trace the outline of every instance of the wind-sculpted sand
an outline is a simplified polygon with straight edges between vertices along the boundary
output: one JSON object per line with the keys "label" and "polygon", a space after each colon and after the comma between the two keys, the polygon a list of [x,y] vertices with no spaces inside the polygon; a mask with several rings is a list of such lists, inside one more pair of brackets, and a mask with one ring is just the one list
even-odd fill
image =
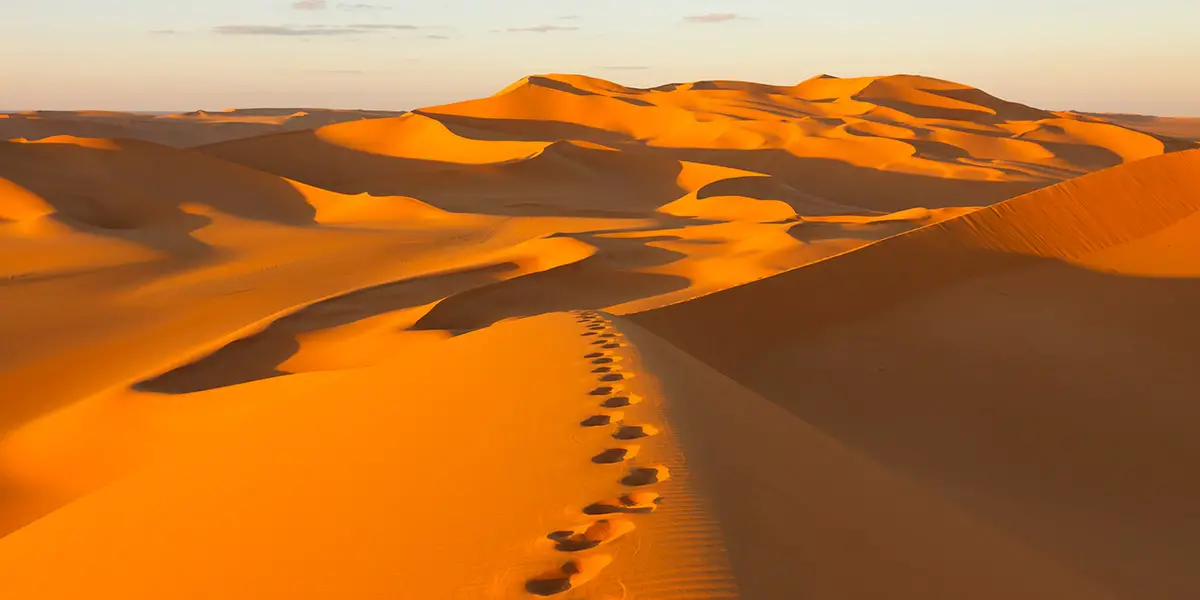
{"label": "wind-sculpted sand", "polygon": [[322,112],[238,111],[170,117],[28,115],[1,119],[0,184],[0,598],[596,598],[1192,599],[1200,590],[1192,559],[1200,553],[1194,402],[1196,276],[1200,274],[1200,148],[1193,142],[1126,127],[1100,116],[1040,111],[955,83],[920,77],[814,78],[790,87],[713,80],[641,90],[579,75],[530,76],[491,97],[393,115]]}
{"label": "wind-sculpted sand", "polygon": [[0,113],[0,139],[18,139],[35,140],[64,135],[99,138],[134,138],[175,147],[188,147],[277,132],[309,129],[340,122],[396,116],[403,112],[317,109],[227,109],[218,111],[201,110],[182,113],[137,113],[106,111],[29,111]]}

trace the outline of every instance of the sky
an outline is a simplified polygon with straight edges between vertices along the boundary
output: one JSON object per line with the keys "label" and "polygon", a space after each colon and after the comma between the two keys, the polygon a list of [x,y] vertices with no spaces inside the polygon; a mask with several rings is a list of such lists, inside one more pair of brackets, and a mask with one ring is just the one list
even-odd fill
{"label": "sky", "polygon": [[582,73],[640,87],[695,80],[730,79],[789,85],[822,73],[843,77],[913,73],[969,84],[1006,99],[1048,109],[1200,116],[1200,0],[487,0],[0,0],[0,110],[70,109],[178,111],[240,107],[313,107],[405,110],[490,95],[526,75],[541,73]]}

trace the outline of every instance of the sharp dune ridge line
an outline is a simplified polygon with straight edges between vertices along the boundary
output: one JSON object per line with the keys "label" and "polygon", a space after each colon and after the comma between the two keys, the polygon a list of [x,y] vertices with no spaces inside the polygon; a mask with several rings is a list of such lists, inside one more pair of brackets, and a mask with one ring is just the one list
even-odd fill
{"label": "sharp dune ridge line", "polygon": [[1200,148],[1180,119],[1042,111],[958,83],[912,75],[854,78],[820,76],[789,86],[710,80],[640,89],[580,75],[531,75],[489,97],[406,112],[250,109],[161,115],[45,111],[0,115],[0,416],[0,598],[274,598],[917,599],[1191,599],[1200,595],[1196,435],[1194,307],[1200,305]]}

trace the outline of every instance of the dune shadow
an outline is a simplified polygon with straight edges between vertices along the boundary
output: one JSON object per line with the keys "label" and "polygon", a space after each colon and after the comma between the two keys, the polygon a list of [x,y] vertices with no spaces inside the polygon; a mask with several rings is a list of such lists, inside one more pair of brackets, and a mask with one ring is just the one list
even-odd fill
{"label": "dune shadow", "polygon": [[272,323],[262,331],[230,343],[202,358],[134,385],[135,390],[168,394],[183,394],[230,386],[288,374],[276,368],[300,350],[298,336],[313,331],[335,328],[385,313],[428,304],[459,291],[488,284],[505,273],[518,268],[512,262],[461,271],[429,275],[385,284],[352,292],[313,304]]}
{"label": "dune shadow", "polygon": [[[1190,517],[1200,499],[1200,489],[1187,474],[1200,463],[1200,446],[1193,427],[1200,419],[1200,405],[1193,401],[1200,323],[1191,315],[1200,303],[1200,278],[1136,276],[1093,270],[1059,260],[945,242],[947,226],[937,225],[789,272],[690,301],[630,316],[630,320],[882,465],[944,495],[963,508],[1061,558],[1123,597],[1188,598],[1200,591],[1200,580],[1186,559],[1200,551],[1200,522]],[[1153,568],[1126,571],[1117,566],[1153,555]]]}
{"label": "dune shadow", "polygon": [[612,146],[636,141],[631,135],[564,121],[480,117],[442,113],[430,109],[413,112],[439,121],[449,130],[459,136],[470,139],[497,141],[530,141],[551,142],[569,140],[579,140]]}
{"label": "dune shadow", "polygon": [[[485,327],[504,319],[591,308],[596,309],[687,289],[691,280],[679,276],[623,270],[610,266],[602,256],[594,256],[575,263],[472,289],[447,298],[436,306],[413,326],[413,330],[438,330],[471,331]],[[596,334],[590,330],[584,334]]]}
{"label": "dune shadow", "polygon": [[758,172],[768,175],[806,195],[790,194],[788,190],[773,183],[758,184],[774,187],[756,195],[789,203],[800,215],[814,206],[809,195],[848,206],[883,212],[894,212],[914,207],[937,208],[955,206],[992,204],[1052,184],[1052,180],[1029,182],[1003,182],[957,179],[910,174],[856,166],[840,160],[796,156],[782,149],[733,150],[689,148],[654,149],[650,151],[667,153],[681,160],[710,164]]}
{"label": "dune shadow", "polygon": [[0,142],[0,175],[40,197],[55,210],[55,217],[84,231],[130,241],[178,255],[193,256],[205,253],[209,247],[189,235],[212,221],[206,217],[183,210],[186,205],[207,205],[220,212],[243,218],[297,226],[315,226],[315,208],[288,182],[276,176],[219,159],[134,140],[117,140],[112,147],[100,148],[70,143],[32,143]]}
{"label": "dune shadow", "polygon": [[256,142],[236,142],[202,147],[198,151],[346,195],[366,193],[376,196],[409,196],[447,211],[510,216],[587,216],[620,218],[645,217],[685,193],[676,183],[682,166],[671,158],[642,152],[639,146],[628,146],[618,150],[590,148],[571,144],[564,140],[613,142],[610,132],[548,121],[492,120],[429,114],[431,118],[441,120],[453,131],[495,141],[551,141],[551,145],[531,157],[493,163],[467,164],[374,154],[325,142],[314,132],[291,132],[287,145],[272,143],[270,152],[264,152]]}

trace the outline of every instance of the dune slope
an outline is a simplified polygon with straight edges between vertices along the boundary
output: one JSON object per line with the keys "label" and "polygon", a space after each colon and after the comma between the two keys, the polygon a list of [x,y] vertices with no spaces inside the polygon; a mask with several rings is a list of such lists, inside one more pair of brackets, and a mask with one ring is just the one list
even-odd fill
{"label": "dune slope", "polygon": [[64,135],[80,137],[137,139],[175,147],[188,147],[277,132],[307,129],[340,122],[395,116],[400,112],[320,109],[231,109],[219,111],[196,111],[174,114],[155,114],[102,111],[29,111],[13,113],[0,113],[0,140],[19,139],[35,140]]}
{"label": "dune slope", "polygon": [[1195,327],[1191,312],[1200,295],[1200,248],[1195,241],[1200,219],[1200,151],[1188,151],[1102,171],[786,273],[709,296],[632,316],[634,321],[858,451],[1105,588],[1112,597],[1188,598],[1200,589],[1189,559],[1200,549],[1200,529],[1192,515],[1200,489],[1186,473],[1200,458],[1191,426],[1200,415],[1192,401]]}

